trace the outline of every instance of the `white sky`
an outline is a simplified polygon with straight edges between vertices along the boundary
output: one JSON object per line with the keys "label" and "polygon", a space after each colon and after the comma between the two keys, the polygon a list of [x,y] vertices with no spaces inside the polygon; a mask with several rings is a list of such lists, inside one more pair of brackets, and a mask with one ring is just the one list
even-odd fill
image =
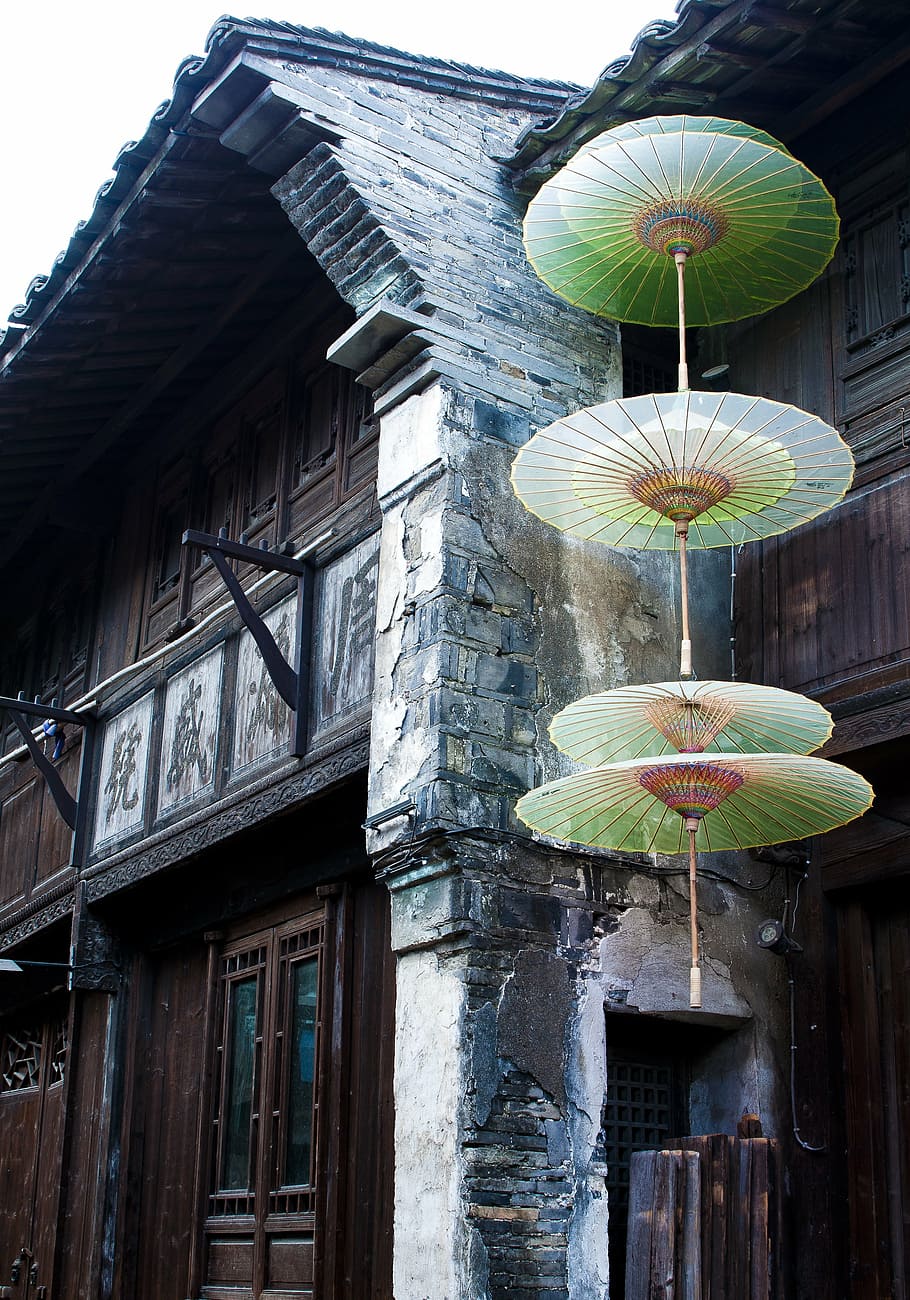
{"label": "white sky", "polygon": [[[140,138],[158,105],[169,97],[177,68],[183,57],[203,53],[206,34],[231,0],[46,0],[5,0],[0,13],[0,107],[3,123],[3,180],[0,207],[0,323],[24,294],[33,276],[48,273],[58,252],[66,246],[77,222],[90,214],[97,190],[111,173],[114,159],[125,141]],[[590,86],[604,66],[627,52],[632,39],[651,18],[675,18],[675,0],[521,0],[296,0],[240,0],[236,14],[267,16],[366,38],[414,53],[441,57],[533,77],[549,77]]]}

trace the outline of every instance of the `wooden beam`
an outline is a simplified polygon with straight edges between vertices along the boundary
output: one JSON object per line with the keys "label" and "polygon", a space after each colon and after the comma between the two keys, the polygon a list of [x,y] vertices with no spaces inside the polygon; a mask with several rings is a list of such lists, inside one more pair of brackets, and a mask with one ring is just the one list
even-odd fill
{"label": "wooden beam", "polygon": [[[223,306],[200,327],[192,338],[182,343],[139,391],[106,422],[82,449],[76,461],[55,479],[51,496],[45,500],[44,518],[61,503],[66,492],[79,477],[105,453],[112,444],[151,404],[214,340],[263,284],[267,282],[289,258],[295,246],[284,242],[270,257],[265,258],[241,283]],[[7,555],[17,549],[39,526],[41,519],[29,516],[7,542]],[[56,404],[65,407],[80,395],[69,392]],[[97,393],[85,394],[85,400],[97,400]]]}
{"label": "wooden beam", "polygon": [[877,51],[856,65],[841,77],[801,104],[790,113],[775,120],[775,131],[786,138],[793,139],[805,133],[836,111],[892,73],[906,66],[910,60],[910,37]]}
{"label": "wooden beam", "polygon": [[102,258],[109,240],[115,233],[134,205],[138,202],[144,188],[150,181],[159,165],[178,145],[183,146],[183,137],[176,134],[169,134],[141,174],[136,183],[83,256],[77,266],[66,278],[53,297],[15,343],[0,359],[0,373],[6,370],[45,322],[58,308],[63,298],[75,287],[91,266]]}
{"label": "wooden beam", "polygon": [[818,28],[818,21],[816,13],[799,13],[763,2],[763,0],[747,5],[742,18],[744,24],[764,27],[780,31],[788,31],[795,34],[804,35]]}

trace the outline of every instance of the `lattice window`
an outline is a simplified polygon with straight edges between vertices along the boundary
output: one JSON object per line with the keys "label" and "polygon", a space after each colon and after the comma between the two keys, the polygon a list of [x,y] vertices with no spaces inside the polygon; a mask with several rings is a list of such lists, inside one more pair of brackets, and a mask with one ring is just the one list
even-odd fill
{"label": "lattice window", "polygon": [[844,238],[845,324],[848,346],[861,348],[874,346],[895,337],[910,311],[910,203],[902,201],[889,206],[880,207],[854,222]]}
{"label": "lattice window", "polygon": [[607,1084],[601,1135],[608,1172],[606,1182],[608,1196],[610,1273],[620,1295],[625,1271],[630,1165],[633,1153],[640,1150],[659,1149],[665,1141],[688,1130],[687,1113],[687,1074],[684,1057],[673,1050],[676,1045],[672,1027],[668,1025],[661,1027],[661,1038],[667,1045],[666,1052],[656,1053],[643,1046],[654,1036],[654,1021],[649,1021],[642,1028],[634,1021],[620,1023],[607,1017]]}
{"label": "lattice window", "polygon": [[320,1012],[319,957],[324,933],[322,925],[281,937],[279,948],[279,970],[277,1007],[275,1025],[276,1059],[282,1066],[276,1074],[274,1157],[278,1176],[276,1187],[270,1191],[270,1212],[282,1214],[312,1212],[315,1208],[314,1142],[319,1100],[316,1091],[316,1075],[322,1024]]}
{"label": "lattice window", "polygon": [[47,1081],[50,1086],[64,1082],[68,1044],[67,1039],[67,1027],[65,1019],[61,1019],[52,1026],[48,1064],[49,1077]]}
{"label": "lattice window", "polygon": [[675,391],[678,383],[676,345],[676,335],[666,331],[645,330],[640,327],[623,325],[622,334],[623,397],[631,397],[656,392]]}
{"label": "lattice window", "polygon": [[677,1132],[676,1115],[678,1104],[675,1093],[678,1086],[673,1065],[614,1060],[608,1074],[607,1097],[603,1118],[606,1158],[609,1168],[609,1184],[614,1195],[627,1203],[630,1161],[633,1151],[659,1148],[662,1141]]}
{"label": "lattice window", "polygon": [[3,1036],[0,1052],[0,1092],[10,1092],[39,1087],[41,1064],[43,1045],[43,1034],[40,1026],[29,1026],[7,1031]]}

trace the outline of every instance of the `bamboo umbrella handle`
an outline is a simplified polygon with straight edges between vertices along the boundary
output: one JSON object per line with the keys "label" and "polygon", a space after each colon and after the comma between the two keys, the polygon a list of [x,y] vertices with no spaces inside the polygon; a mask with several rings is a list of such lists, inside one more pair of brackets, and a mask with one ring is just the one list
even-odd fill
{"label": "bamboo umbrella handle", "polygon": [[681,608],[681,632],[680,677],[685,679],[692,678],[692,656],[689,621],[687,554],[688,521],[679,521],[676,526],[679,550]]}
{"label": "bamboo umbrella handle", "polygon": [[684,276],[687,253],[680,251],[674,254],[674,258],[677,269],[678,293],[679,362],[678,373],[678,389],[681,393],[689,388],[688,371],[686,352],[685,319],[685,299]]}
{"label": "bamboo umbrella handle", "polygon": [[689,877],[691,962],[690,975],[690,1008],[701,1008],[701,972],[699,962],[699,955],[697,917],[697,882],[696,871],[697,861],[695,841],[698,819],[693,817],[686,817],[685,822],[689,840]]}

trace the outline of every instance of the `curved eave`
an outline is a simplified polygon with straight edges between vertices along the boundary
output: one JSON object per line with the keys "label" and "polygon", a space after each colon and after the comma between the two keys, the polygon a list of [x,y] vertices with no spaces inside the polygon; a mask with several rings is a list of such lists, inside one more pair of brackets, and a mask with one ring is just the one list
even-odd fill
{"label": "curved eave", "polygon": [[184,59],[177,69],[171,97],[157,108],[141,141],[127,141],[115,159],[112,176],[99,188],[89,218],[79,222],[66,248],[58,255],[48,274],[35,276],[28,286],[25,302],[13,308],[9,316],[10,328],[0,332],[0,368],[5,354],[19,349],[29,328],[38,323],[98,240],[104,238],[114,216],[170,137],[190,130],[204,135],[207,130],[191,120],[191,110],[205,92],[210,91],[244,53],[255,52],[305,64],[319,64],[345,69],[353,74],[411,85],[433,92],[519,108],[541,115],[556,113],[579,88],[569,83],[529,79],[440,59],[418,56],[336,33],[284,23],[223,16],[208,31],[205,54]]}

